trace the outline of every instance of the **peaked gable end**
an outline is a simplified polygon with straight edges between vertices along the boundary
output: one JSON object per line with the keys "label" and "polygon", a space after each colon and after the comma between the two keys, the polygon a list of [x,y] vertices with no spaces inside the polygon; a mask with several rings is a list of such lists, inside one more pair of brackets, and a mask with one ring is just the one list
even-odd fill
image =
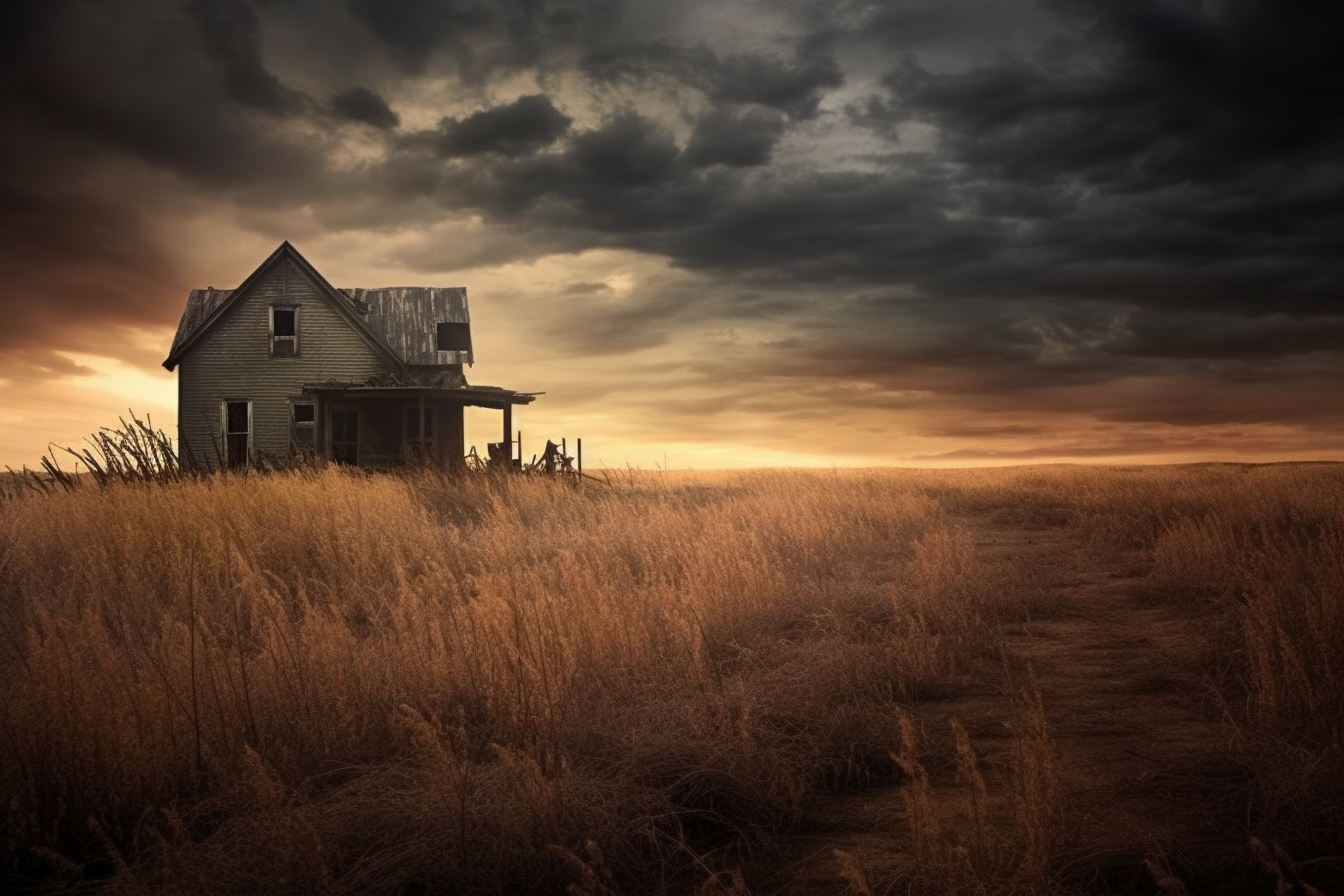
{"label": "peaked gable end", "polygon": [[309,298],[316,298],[332,308],[393,370],[401,369],[401,361],[380,335],[371,329],[352,305],[348,296],[332,287],[326,279],[286,240],[234,290],[191,290],[170,353],[162,365],[170,371],[240,305],[255,293],[264,292],[285,302],[293,279],[296,288],[302,283]]}

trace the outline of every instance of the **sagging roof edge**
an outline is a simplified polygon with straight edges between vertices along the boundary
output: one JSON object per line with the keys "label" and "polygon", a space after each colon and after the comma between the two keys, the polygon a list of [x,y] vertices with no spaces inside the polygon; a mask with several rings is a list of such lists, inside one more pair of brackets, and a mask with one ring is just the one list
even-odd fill
{"label": "sagging roof edge", "polygon": [[526,405],[532,403],[540,393],[519,392],[501,387],[487,386],[373,385],[338,382],[304,383],[301,390],[306,394],[326,394],[349,398],[406,398],[422,396],[452,400],[475,406],[498,408],[508,405]]}

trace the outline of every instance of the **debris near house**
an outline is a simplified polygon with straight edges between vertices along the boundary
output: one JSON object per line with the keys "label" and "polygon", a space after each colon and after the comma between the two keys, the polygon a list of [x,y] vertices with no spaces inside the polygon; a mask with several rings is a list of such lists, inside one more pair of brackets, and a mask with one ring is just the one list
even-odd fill
{"label": "debris near house", "polygon": [[513,471],[528,475],[542,475],[579,480],[586,478],[598,481],[605,481],[584,474],[582,466],[582,438],[575,439],[575,455],[569,455],[568,439],[562,438],[559,444],[548,438],[541,455],[533,454],[530,461],[523,461],[521,430],[515,439],[508,442],[493,442],[487,444],[487,457],[483,459],[473,445],[466,458],[467,469]]}

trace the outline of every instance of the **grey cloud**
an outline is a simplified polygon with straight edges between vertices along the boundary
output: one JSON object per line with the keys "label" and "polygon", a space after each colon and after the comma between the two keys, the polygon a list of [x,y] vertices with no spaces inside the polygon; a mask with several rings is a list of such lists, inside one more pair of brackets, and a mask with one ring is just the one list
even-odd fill
{"label": "grey cloud", "polygon": [[465,79],[480,84],[493,73],[534,65],[568,47],[586,46],[615,26],[622,4],[619,0],[349,0],[349,9],[387,48],[391,60],[410,72],[421,72],[438,53]]}
{"label": "grey cloud", "polygon": [[578,282],[569,284],[563,288],[562,293],[566,295],[591,295],[611,292],[611,287],[602,282]]}
{"label": "grey cloud", "polygon": [[1344,353],[1344,316],[1338,315],[1303,318],[1293,318],[1281,313],[1258,317],[1236,316],[1214,313],[1197,314],[1176,312],[1160,313],[1149,310],[1128,321],[1125,335],[1110,346],[1111,351],[1142,357],[1201,359],[1271,359],[1322,352]]}
{"label": "grey cloud", "polygon": [[652,80],[663,79],[707,92],[714,88],[719,79],[720,61],[714,52],[702,44],[694,46],[681,46],[662,41],[651,41],[646,43],[624,44],[591,50],[580,62],[581,72],[598,83],[630,83],[641,86]]}
{"label": "grey cloud", "polygon": [[441,136],[436,140],[439,151],[447,155],[466,156],[494,153],[505,156],[520,156],[529,154],[553,144],[564,135],[573,120],[562,113],[543,95],[526,95],[509,104],[480,111],[462,119],[445,119],[440,126]]}
{"label": "grey cloud", "polygon": [[[93,166],[108,158],[128,156],[202,184],[228,188],[260,181],[301,187],[327,167],[322,144],[291,138],[284,119],[317,108],[309,99],[279,83],[259,62],[255,21],[246,5],[199,3],[188,9],[176,5],[143,4],[132,13],[113,14],[101,4],[72,0],[57,17],[39,22],[32,41],[42,49],[5,60],[7,72],[0,91],[15,141],[10,148],[18,163],[11,176],[51,151],[79,177],[80,166]],[[213,15],[226,23],[223,34],[206,35],[203,23]],[[58,153],[46,147],[55,141],[65,145]]]}
{"label": "grey cloud", "polygon": [[365,87],[355,86],[333,96],[330,102],[333,111],[338,117],[352,121],[363,123],[382,130],[390,130],[399,126],[400,118],[379,94]]}
{"label": "grey cloud", "polygon": [[717,98],[736,102],[755,103],[780,109],[794,118],[810,118],[815,116],[824,91],[841,86],[844,82],[840,68],[832,56],[819,52],[812,56],[786,61],[761,55],[737,55],[725,60],[715,94]]}
{"label": "grey cloud", "polygon": [[669,340],[668,319],[658,321],[638,310],[609,309],[581,314],[571,308],[568,313],[549,323],[547,335],[583,357],[597,357],[619,355],[667,344]]}
{"label": "grey cloud", "polygon": [[701,92],[718,102],[760,105],[780,110],[795,119],[814,118],[824,91],[843,85],[844,79],[838,63],[823,43],[815,45],[806,44],[791,58],[768,53],[743,53],[720,56],[705,46],[683,47],[656,41],[603,48],[587,55],[581,64],[588,76],[600,82],[644,84],[651,80],[664,79]]}
{"label": "grey cloud", "polygon": [[199,25],[200,37],[206,48],[220,62],[228,95],[237,102],[278,115],[295,115],[312,103],[304,94],[285,86],[279,78],[266,68],[261,57],[259,24],[253,8],[244,0],[192,0],[190,8]]}
{"label": "grey cloud", "polygon": [[685,150],[687,163],[696,167],[720,164],[736,167],[748,167],[766,165],[769,161],[774,147],[784,132],[785,122],[780,114],[757,107],[749,107],[742,110],[714,108],[698,120]]}
{"label": "grey cloud", "polygon": [[624,111],[615,115],[601,127],[578,135],[574,139],[570,158],[590,181],[601,181],[623,187],[648,187],[669,178],[680,151],[671,134],[647,118],[632,111]]}

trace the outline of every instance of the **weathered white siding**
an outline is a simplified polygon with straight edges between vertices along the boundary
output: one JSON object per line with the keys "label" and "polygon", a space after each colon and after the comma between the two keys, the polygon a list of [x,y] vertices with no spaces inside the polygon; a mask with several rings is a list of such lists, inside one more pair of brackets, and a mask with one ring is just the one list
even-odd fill
{"label": "weathered white siding", "polygon": [[[253,405],[253,450],[285,456],[290,448],[290,400],[303,398],[301,384],[329,380],[360,381],[389,369],[384,355],[366,341],[295,264],[284,258],[252,285],[181,359],[179,370],[179,434],[184,444],[200,460],[216,465],[215,447],[220,437],[220,409],[222,401],[251,401]],[[270,357],[269,307],[275,304],[298,306],[298,356],[291,358]]]}

